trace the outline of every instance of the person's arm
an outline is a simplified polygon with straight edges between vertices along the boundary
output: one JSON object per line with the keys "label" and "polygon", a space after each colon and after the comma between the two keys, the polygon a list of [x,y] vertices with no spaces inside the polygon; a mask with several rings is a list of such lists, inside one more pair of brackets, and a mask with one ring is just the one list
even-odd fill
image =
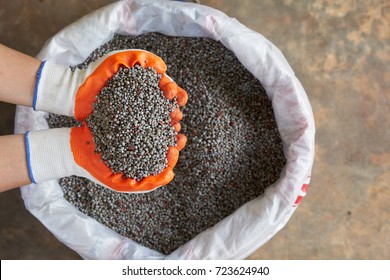
{"label": "person's arm", "polygon": [[5,46],[0,44],[0,100],[9,103],[31,107],[33,102],[34,90],[36,82],[36,75],[41,64],[41,61],[35,58],[11,49]]}
{"label": "person's arm", "polygon": [[[0,101],[27,106],[31,106],[33,99],[37,70],[40,68],[41,61],[0,44]],[[0,192],[21,186],[31,183],[28,171],[26,156],[24,135],[9,135],[5,136],[0,136]]]}
{"label": "person's arm", "polygon": [[4,191],[31,183],[28,171],[26,160],[25,144],[24,135],[9,135],[5,136],[0,136],[0,180],[1,178],[0,187],[0,192]]}

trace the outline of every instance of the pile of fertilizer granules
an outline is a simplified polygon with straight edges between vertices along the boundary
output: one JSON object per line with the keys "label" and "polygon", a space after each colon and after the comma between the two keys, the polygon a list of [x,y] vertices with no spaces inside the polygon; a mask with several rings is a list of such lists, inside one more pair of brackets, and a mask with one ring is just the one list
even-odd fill
{"label": "pile of fertilizer granules", "polygon": [[[188,102],[183,109],[182,132],[188,139],[186,146],[180,153],[179,161],[174,170],[176,178],[169,184],[149,193],[139,194],[127,194],[117,193],[106,188],[95,184],[86,179],[75,177],[63,178],[60,182],[65,198],[79,210],[117,232],[149,248],[168,254],[203,231],[212,226],[235,211],[238,207],[262,194],[266,188],[276,181],[286,163],[283,153],[282,142],[276,125],[271,103],[258,80],[243,67],[232,52],[227,49],[220,43],[207,38],[171,37],[155,33],[151,33],[139,36],[123,36],[117,35],[110,41],[94,51],[88,59],[78,67],[83,68],[106,53],[115,50],[134,48],[147,50],[161,57],[169,67],[167,73],[179,85],[188,92]],[[59,127],[77,124],[66,117],[50,115],[48,121],[50,127]]]}
{"label": "pile of fertilizer granules", "polygon": [[87,123],[92,132],[96,152],[100,154],[106,165],[115,173],[122,173],[125,178],[133,178],[140,180],[150,175],[158,175],[169,164],[166,156],[169,146],[176,146],[176,132],[170,123],[171,119],[170,114],[178,106],[175,98],[171,101],[166,98],[159,87],[160,75],[152,68],[145,69],[137,65],[131,68],[120,68],[112,78],[108,80],[106,85],[97,96],[96,100],[93,105],[93,112],[87,119]]}

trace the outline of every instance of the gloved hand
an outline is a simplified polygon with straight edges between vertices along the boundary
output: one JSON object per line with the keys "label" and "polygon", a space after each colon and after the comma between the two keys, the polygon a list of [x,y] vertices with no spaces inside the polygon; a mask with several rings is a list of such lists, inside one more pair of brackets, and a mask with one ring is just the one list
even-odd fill
{"label": "gloved hand", "polygon": [[[168,166],[159,174],[155,176],[151,175],[139,181],[131,178],[125,178],[120,174],[114,174],[109,167],[104,164],[100,155],[95,153],[95,148],[91,132],[84,120],[93,112],[93,104],[97,95],[105,85],[107,80],[111,78],[121,67],[133,67],[136,63],[145,68],[153,67],[157,73],[162,75],[159,85],[166,98],[171,99],[176,96],[178,105],[183,106],[188,101],[187,93],[173,82],[165,73],[166,66],[163,60],[154,54],[140,50],[129,50],[110,53],[92,64],[85,70],[77,69],[73,72],[67,67],[54,64],[48,61],[43,62],[38,72],[33,104],[34,109],[75,117],[79,121],[83,121],[81,127],[53,129],[26,133],[25,137],[29,172],[32,182],[37,183],[47,180],[74,175],[85,177],[99,184],[120,192],[141,192],[150,191],[171,181],[174,177],[173,168],[177,162],[179,151],[185,146],[186,138],[183,134],[177,134],[177,146],[168,148],[167,156]],[[171,123],[175,130],[179,133],[182,113],[177,107],[171,114]]]}

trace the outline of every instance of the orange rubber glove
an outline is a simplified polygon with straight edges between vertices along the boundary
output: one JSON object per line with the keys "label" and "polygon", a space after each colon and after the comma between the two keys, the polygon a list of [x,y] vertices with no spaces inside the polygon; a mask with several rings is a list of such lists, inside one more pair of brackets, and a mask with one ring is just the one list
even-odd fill
{"label": "orange rubber glove", "polygon": [[[90,68],[84,71],[79,70],[73,74],[68,72],[70,68],[64,68],[65,74],[61,72],[61,66],[54,65],[51,72],[52,65],[47,62],[40,70],[41,81],[37,81],[36,97],[34,103],[34,108],[57,113],[66,111],[68,115],[74,115],[77,120],[82,121],[82,127],[52,129],[48,131],[31,132],[26,134],[26,141],[30,176],[33,182],[37,182],[66,176],[75,175],[89,178],[95,182],[120,192],[143,192],[152,190],[169,183],[174,177],[173,169],[177,162],[179,152],[186,144],[186,137],[181,134],[177,134],[177,146],[168,148],[167,156],[168,166],[159,174],[155,176],[151,175],[139,181],[131,178],[124,178],[122,174],[114,174],[109,167],[104,164],[100,155],[95,153],[95,148],[91,132],[84,120],[93,112],[93,104],[97,95],[105,85],[108,80],[122,67],[132,67],[137,64],[145,68],[150,67],[154,68],[158,74],[162,75],[159,85],[166,98],[171,99],[176,97],[179,106],[184,106],[188,99],[187,93],[176,84],[165,74],[166,66],[163,60],[150,52],[139,50],[128,50],[109,54],[93,64]],[[54,97],[52,90],[58,88],[62,79],[68,81],[76,91],[57,99],[68,105],[61,107],[60,104],[48,105],[47,101],[53,101]],[[175,130],[179,133],[182,113],[178,107],[171,114],[171,123]],[[70,144],[62,149],[65,154],[58,152],[58,142],[64,143],[62,145]],[[57,81],[45,88],[45,81],[52,81],[57,79]],[[55,77],[51,80],[50,73],[54,73]],[[62,88],[56,92],[66,92]],[[52,152],[44,152],[45,149]],[[67,166],[61,170],[61,166]]]}

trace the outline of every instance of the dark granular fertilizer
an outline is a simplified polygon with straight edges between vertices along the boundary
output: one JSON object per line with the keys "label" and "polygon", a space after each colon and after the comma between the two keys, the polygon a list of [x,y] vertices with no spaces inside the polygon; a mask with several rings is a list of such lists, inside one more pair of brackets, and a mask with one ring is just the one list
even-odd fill
{"label": "dark granular fertilizer", "polygon": [[106,165],[115,173],[122,173],[125,178],[132,178],[139,180],[150,175],[156,175],[160,173],[167,167],[168,161],[166,156],[169,146],[176,146],[176,132],[170,123],[171,121],[170,113],[178,107],[176,99],[168,100],[159,87],[160,75],[152,68],[146,68],[136,65],[132,68],[120,68],[116,74],[111,78],[97,96],[93,106],[93,112],[86,120],[92,133],[96,152],[100,154]]}
{"label": "dark granular fertilizer", "polygon": [[[188,92],[189,100],[183,109],[182,132],[189,138],[186,146],[180,153],[179,161],[174,170],[176,175],[171,183],[150,193],[140,194],[123,194],[114,192],[93,183],[86,179],[75,177],[63,178],[60,182],[66,199],[81,211],[119,233],[143,245],[166,254],[170,253],[183,244],[229,215],[245,203],[261,195],[265,189],[277,180],[286,162],[283,153],[282,141],[278,132],[271,104],[258,80],[242,66],[233,53],[218,42],[207,38],[171,37],[154,33],[150,33],[139,36],[123,36],[117,35],[110,41],[96,50],[91,55],[80,67],[85,67],[90,63],[110,51],[131,48],[147,50],[160,56],[167,63],[169,75]],[[70,123],[69,118],[52,115],[48,119],[50,127],[60,127]]]}

